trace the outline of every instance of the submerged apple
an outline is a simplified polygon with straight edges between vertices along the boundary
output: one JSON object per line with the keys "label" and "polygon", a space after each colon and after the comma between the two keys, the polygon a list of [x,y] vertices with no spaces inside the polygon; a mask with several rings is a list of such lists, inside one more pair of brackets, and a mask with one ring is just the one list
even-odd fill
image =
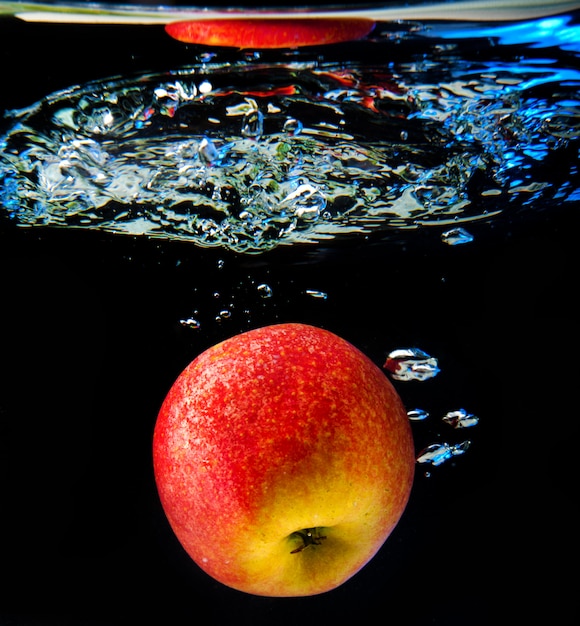
{"label": "submerged apple", "polygon": [[204,571],[226,585],[248,593],[267,596],[305,596],[329,591],[349,579],[374,556],[400,519],[410,495],[414,472],[414,445],[406,411],[391,383],[374,363],[351,344],[328,331],[307,325],[290,323],[264,327],[235,336],[204,351],[178,377],[162,405],[155,428],[153,445],[155,477],[161,502],[172,529],[187,552]]}
{"label": "submerged apple", "polygon": [[256,48],[260,49],[275,48],[291,48],[338,43],[359,39],[369,34],[376,24],[371,20],[363,18],[298,18],[287,17],[262,19],[252,18],[208,19],[173,22],[166,25],[166,32],[173,38],[185,43],[242,48]]}

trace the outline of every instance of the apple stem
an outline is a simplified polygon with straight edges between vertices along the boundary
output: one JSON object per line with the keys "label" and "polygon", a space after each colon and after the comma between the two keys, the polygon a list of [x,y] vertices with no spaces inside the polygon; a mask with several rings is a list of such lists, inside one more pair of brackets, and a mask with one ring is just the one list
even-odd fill
{"label": "apple stem", "polygon": [[325,538],[327,537],[320,534],[322,529],[318,528],[308,528],[300,531],[296,531],[290,536],[298,536],[302,540],[303,544],[291,551],[291,554],[298,553],[310,546],[316,545],[320,545]]}

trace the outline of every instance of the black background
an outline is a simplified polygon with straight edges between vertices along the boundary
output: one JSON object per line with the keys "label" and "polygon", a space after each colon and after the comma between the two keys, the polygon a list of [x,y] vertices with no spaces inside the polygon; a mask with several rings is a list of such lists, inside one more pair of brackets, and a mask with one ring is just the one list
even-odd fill
{"label": "black background", "polygon": [[[551,623],[572,624],[577,607],[572,573],[575,543],[569,532],[576,523],[575,454],[577,427],[577,206],[498,223],[467,246],[446,247],[425,236],[403,246],[355,243],[334,249],[298,249],[245,258],[217,251],[82,231],[23,230],[4,219],[0,223],[0,441],[1,451],[0,560],[4,577],[0,590],[0,624],[132,624],[147,619],[165,624],[302,624],[333,623],[482,626],[510,619],[549,618]],[[468,453],[424,476],[420,466],[410,504],[399,526],[374,560],[340,589],[315,597],[296,599],[259,598],[233,591],[208,578],[185,554],[170,531],[158,501],[151,469],[151,436],[158,408],[175,377],[197,353],[220,339],[251,327],[285,320],[317,324],[346,337],[381,365],[389,349],[415,345],[438,357],[443,372],[433,381],[397,386],[405,402],[438,414],[463,406],[481,417]],[[30,25],[7,19],[0,23],[1,108],[27,106],[50,92],[92,79],[144,70],[158,70],[193,61],[195,49],[169,40],[160,27],[69,27]],[[418,448],[450,433],[434,421],[414,428]],[[203,325],[197,332],[178,323],[196,310]],[[255,291],[262,281],[273,287],[273,298],[264,301]],[[233,301],[232,319],[215,322],[216,312]],[[307,298],[306,288],[328,292],[328,300]]]}

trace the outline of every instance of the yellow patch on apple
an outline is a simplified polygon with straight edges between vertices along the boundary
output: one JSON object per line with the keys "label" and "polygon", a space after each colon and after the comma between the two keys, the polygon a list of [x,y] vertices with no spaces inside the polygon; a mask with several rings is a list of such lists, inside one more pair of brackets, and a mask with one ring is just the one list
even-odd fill
{"label": "yellow patch on apple", "polygon": [[357,573],[378,551],[401,518],[411,493],[415,462],[413,439],[405,408],[390,381],[372,361],[350,343],[328,331],[304,324],[288,323],[263,327],[232,337],[206,350],[191,362],[174,383],[160,409],[153,437],[154,472],[161,503],[172,529],[188,554],[205,572],[227,586],[255,595],[282,597],[315,595],[336,588]]}

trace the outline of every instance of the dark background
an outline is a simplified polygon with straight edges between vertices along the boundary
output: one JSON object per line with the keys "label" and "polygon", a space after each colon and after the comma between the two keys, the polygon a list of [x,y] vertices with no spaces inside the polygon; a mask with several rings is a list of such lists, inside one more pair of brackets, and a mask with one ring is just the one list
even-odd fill
{"label": "dark background", "polygon": [[[577,365],[577,207],[570,207],[501,222],[468,245],[449,248],[420,238],[401,246],[389,242],[314,250],[305,248],[245,258],[210,250],[82,231],[20,230],[2,216],[0,223],[0,498],[0,558],[4,580],[0,588],[0,624],[126,625],[149,619],[164,624],[251,624],[386,623],[419,626],[486,626],[503,620],[550,619],[550,623],[572,624],[577,616],[573,560],[576,544],[570,532],[576,525]],[[438,357],[443,371],[433,381],[397,385],[406,404],[423,406],[435,416],[462,406],[480,417],[469,452],[425,475],[419,466],[412,499],[399,526],[373,561],[341,588],[321,596],[297,599],[264,599],[233,591],[208,578],[185,554],[170,531],[158,501],[151,468],[151,439],[157,411],[174,378],[197,353],[222,338],[256,325],[295,320],[320,325],[349,339],[380,365],[393,347],[417,346]],[[167,39],[161,28],[42,26],[0,21],[1,109],[25,106],[60,88],[111,75],[172,67],[190,61],[195,50]],[[417,448],[453,435],[434,420],[414,427]],[[203,325],[197,332],[178,323],[196,310]],[[272,286],[274,297],[264,301],[255,291],[262,281]],[[214,315],[232,301],[234,316],[218,323]],[[307,298],[305,289],[325,290],[328,300]]]}

